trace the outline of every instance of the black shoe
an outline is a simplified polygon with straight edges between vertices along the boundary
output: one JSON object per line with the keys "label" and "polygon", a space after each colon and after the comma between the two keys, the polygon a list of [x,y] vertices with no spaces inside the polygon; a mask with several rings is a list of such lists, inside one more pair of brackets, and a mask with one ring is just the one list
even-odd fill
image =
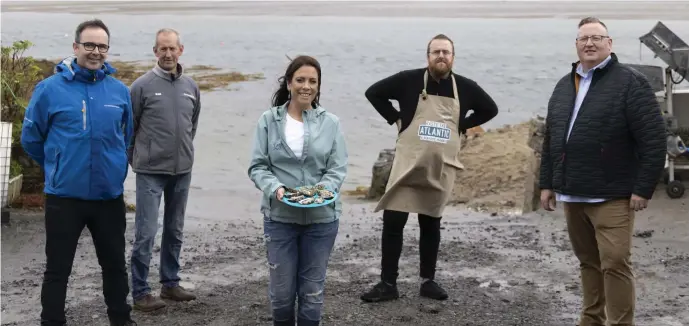
{"label": "black shoe", "polygon": [[110,322],[110,326],[137,326],[137,323],[130,319],[129,319],[125,321],[115,321],[111,320]]}
{"label": "black shoe", "polygon": [[399,298],[399,293],[395,284],[388,284],[388,283],[381,281],[373,287],[370,291],[365,293],[360,297],[362,301],[369,302],[380,302],[394,300]]}
{"label": "black shoe", "polygon": [[425,297],[432,299],[439,300],[446,300],[448,297],[448,295],[444,289],[433,280],[428,280],[421,284],[420,291],[420,296]]}
{"label": "black shoe", "polygon": [[274,321],[273,326],[293,326],[295,325],[295,321],[293,320],[289,321]]}
{"label": "black shoe", "polygon": [[65,326],[67,325],[66,322],[54,322],[46,320],[41,320],[41,326]]}

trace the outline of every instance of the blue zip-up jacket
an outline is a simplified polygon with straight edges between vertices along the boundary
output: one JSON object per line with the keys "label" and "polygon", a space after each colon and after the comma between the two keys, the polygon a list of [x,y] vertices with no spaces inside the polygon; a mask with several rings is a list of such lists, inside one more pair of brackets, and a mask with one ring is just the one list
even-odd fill
{"label": "blue zip-up jacket", "polygon": [[21,143],[26,153],[41,166],[45,173],[45,183],[44,192],[51,195],[86,200],[106,200],[116,198],[123,194],[123,184],[128,172],[127,148],[132,136],[132,110],[131,99],[128,87],[120,81],[111,76],[116,70],[106,62],[100,70],[91,71],[78,66],[74,57],[69,57],[55,66],[55,74],[38,83],[35,88],[25,113],[21,137]]}

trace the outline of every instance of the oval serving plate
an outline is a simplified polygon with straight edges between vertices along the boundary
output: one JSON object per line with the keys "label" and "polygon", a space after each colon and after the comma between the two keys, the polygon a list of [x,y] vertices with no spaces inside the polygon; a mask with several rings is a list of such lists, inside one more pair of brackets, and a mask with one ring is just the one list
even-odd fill
{"label": "oval serving plate", "polygon": [[[338,193],[333,192],[334,196],[333,198],[326,200],[325,199],[323,203],[313,203],[305,205],[300,204],[297,202],[290,202],[287,198],[286,196],[283,196],[282,200],[280,201],[290,206],[301,208],[312,208],[324,206],[328,205],[334,202],[339,197]],[[319,198],[318,193],[311,198]]]}

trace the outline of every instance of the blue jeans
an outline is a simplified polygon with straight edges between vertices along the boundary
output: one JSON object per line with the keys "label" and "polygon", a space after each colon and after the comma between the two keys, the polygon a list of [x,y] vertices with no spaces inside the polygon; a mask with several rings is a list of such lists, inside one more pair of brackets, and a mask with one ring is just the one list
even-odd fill
{"label": "blue jeans", "polygon": [[324,297],[324,286],[328,261],[339,229],[339,220],[327,223],[305,225],[277,222],[264,217],[264,239],[267,250],[268,266],[270,270],[269,281],[269,298],[271,303],[274,325],[286,325],[293,326],[295,322],[295,301],[298,301],[297,325],[302,326],[319,325]]}
{"label": "blue jeans", "polygon": [[147,280],[152,252],[158,227],[158,214],[162,195],[164,194],[164,217],[160,256],[160,282],[166,287],[174,287],[178,285],[180,279],[178,273],[180,268],[179,257],[183,239],[183,231],[186,205],[191,178],[191,173],[173,176],[169,175],[144,174],[138,173],[136,177],[136,205],[135,228],[135,241],[132,252],[131,259],[132,297],[136,300],[150,293],[151,289],[148,284]]}

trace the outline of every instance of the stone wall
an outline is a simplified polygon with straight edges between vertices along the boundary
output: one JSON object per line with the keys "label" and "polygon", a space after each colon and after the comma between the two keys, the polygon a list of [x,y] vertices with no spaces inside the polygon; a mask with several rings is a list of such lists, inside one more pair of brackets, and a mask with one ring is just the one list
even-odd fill
{"label": "stone wall", "polygon": [[395,154],[395,149],[384,149],[381,150],[377,159],[373,166],[372,175],[372,181],[366,196],[367,199],[379,199],[385,192],[385,188],[387,184],[392,166],[392,164]]}

